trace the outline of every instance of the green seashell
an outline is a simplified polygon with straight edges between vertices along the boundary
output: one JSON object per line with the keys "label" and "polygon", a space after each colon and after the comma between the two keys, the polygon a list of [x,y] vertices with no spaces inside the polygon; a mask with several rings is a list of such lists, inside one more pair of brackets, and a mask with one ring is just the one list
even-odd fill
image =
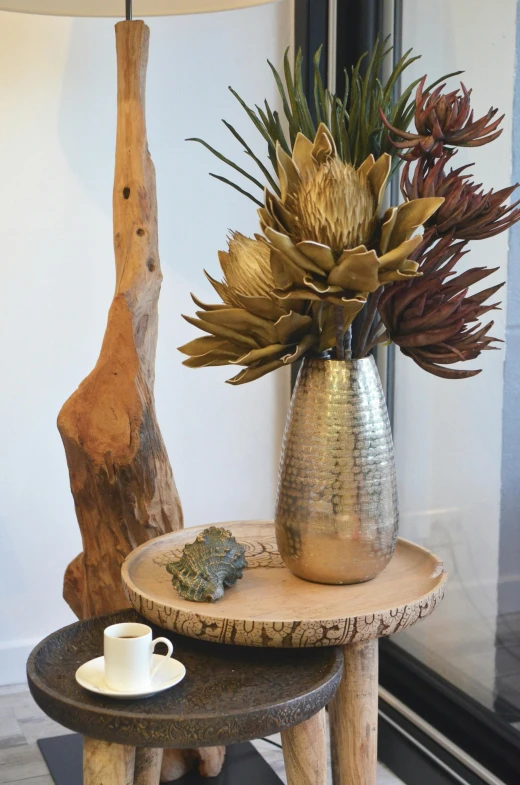
{"label": "green seashell", "polygon": [[165,567],[172,575],[172,583],[174,587],[184,599],[199,602],[210,602],[218,600],[223,596],[225,587],[233,586],[242,576],[247,563],[245,556],[245,546],[238,543],[229,530],[212,526],[200,533],[194,542],[186,545],[179,561],[170,563]]}

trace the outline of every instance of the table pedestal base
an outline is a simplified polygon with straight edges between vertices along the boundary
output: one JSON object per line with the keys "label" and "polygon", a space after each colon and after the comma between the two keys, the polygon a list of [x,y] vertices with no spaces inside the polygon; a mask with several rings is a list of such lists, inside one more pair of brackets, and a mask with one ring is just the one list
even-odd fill
{"label": "table pedestal base", "polygon": [[133,785],[134,781],[135,757],[135,748],[97,740],[85,737],[83,748],[83,777],[84,785]]}
{"label": "table pedestal base", "polygon": [[[137,750],[133,747],[84,738],[83,751],[83,785],[159,785],[162,759],[162,750],[141,748]],[[301,724],[282,732],[282,742],[288,785],[327,785],[327,753],[325,708],[315,715]]]}
{"label": "table pedestal base", "polygon": [[327,785],[327,756],[325,708],[305,722],[281,733],[282,745],[288,785]]}
{"label": "table pedestal base", "polygon": [[163,749],[141,748],[136,748],[135,764],[134,785],[158,785],[160,778],[161,768],[163,756]]}
{"label": "table pedestal base", "polygon": [[344,659],[344,669],[343,678],[334,699],[329,706],[333,785],[376,785],[377,771],[378,684],[378,642],[376,638],[362,643],[356,643],[343,647]]}

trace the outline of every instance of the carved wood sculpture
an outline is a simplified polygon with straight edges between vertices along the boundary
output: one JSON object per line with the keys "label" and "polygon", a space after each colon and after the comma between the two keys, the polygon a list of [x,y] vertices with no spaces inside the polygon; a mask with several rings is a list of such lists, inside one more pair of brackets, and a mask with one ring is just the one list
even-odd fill
{"label": "carved wood sculpture", "polygon": [[[157,421],[154,404],[154,369],[158,324],[158,301],[162,277],[159,263],[155,174],[147,143],[144,105],[149,29],[142,21],[127,21],[116,24],[118,80],[118,108],[115,173],[113,200],[116,285],[100,356],[94,369],[62,407],[58,420],[58,427],[64,444],[77,516],[83,543],[83,551],[67,568],[64,580],[64,598],[80,619],[129,606],[121,586],[120,569],[124,558],[138,545],[156,536],[182,528],[182,512],[169,461]],[[193,763],[194,758],[203,759],[202,768],[210,774],[218,774],[223,761],[223,750],[173,751],[165,755],[164,767],[167,774],[174,770],[180,777]]]}

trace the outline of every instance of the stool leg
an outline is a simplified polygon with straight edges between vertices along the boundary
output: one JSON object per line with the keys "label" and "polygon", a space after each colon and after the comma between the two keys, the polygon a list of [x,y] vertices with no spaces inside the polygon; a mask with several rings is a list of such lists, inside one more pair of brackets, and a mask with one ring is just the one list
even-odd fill
{"label": "stool leg", "polygon": [[334,785],[376,785],[377,771],[378,684],[378,639],[373,639],[366,642],[352,644],[344,647],[344,675],[335,697],[329,706],[329,716],[331,732],[331,750],[333,781]]}
{"label": "stool leg", "polygon": [[327,757],[325,708],[308,720],[288,730],[281,732],[285,766],[288,785],[327,785]]}
{"label": "stool leg", "polygon": [[163,755],[163,750],[158,748],[136,748],[134,785],[159,785],[161,768]]}
{"label": "stool leg", "polygon": [[135,753],[135,748],[96,740],[86,737],[84,739],[83,762],[84,785],[133,785]]}

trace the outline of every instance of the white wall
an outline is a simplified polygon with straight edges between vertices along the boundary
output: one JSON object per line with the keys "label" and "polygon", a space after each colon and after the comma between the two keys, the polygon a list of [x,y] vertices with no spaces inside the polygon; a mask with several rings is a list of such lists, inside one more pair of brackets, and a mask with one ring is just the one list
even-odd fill
{"label": "white wall", "polygon": [[[503,373],[504,351],[485,353],[467,367],[484,368],[480,376],[464,381],[441,380],[422,371],[411,361],[398,353],[395,434],[399,477],[403,535],[429,546],[441,555],[451,576],[446,601],[427,624],[419,625],[410,633],[399,637],[398,642],[410,648],[430,665],[461,684],[463,677],[489,688],[493,683],[495,618],[497,603]],[[464,69],[462,80],[473,89],[472,104],[478,118],[492,105],[506,113],[502,136],[491,145],[472,150],[460,150],[456,157],[456,166],[475,161],[475,180],[496,189],[510,184],[512,153],[512,118],[515,65],[515,0],[502,0],[497,4],[460,0],[439,0],[433,4],[404,0],[403,50],[411,47],[424,57],[411,67],[408,78],[427,74],[433,79],[447,72]],[[498,273],[481,287],[504,280],[507,270],[508,236],[503,235],[473,244],[465,265],[501,267]],[[495,319],[494,336],[504,338],[504,310],[491,316]]]}
{"label": "white wall", "polygon": [[[61,597],[63,569],[81,549],[62,445],[54,423],[63,402],[94,365],[99,351],[114,283],[111,218],[116,84],[113,26],[109,20],[71,20],[0,13],[0,91],[2,110],[0,129],[0,210],[2,217],[2,285],[0,289],[0,355],[3,359],[0,392],[0,591],[4,599],[0,613],[0,684],[23,679],[26,655],[37,640],[74,618]],[[254,131],[226,87],[231,83],[248,102],[277,101],[266,57],[279,64],[291,33],[291,9],[288,0],[282,4],[219,14],[150,20],[151,40],[147,103],[149,144],[157,169],[161,255],[164,277],[161,301],[156,394],[158,413],[188,525],[272,515],[279,449],[288,393],[288,378],[282,371],[239,389],[224,384],[230,369],[186,370],[175,348],[196,334],[179,316],[193,311],[190,290],[207,300],[212,295],[201,268],[218,275],[217,249],[224,248],[227,228],[253,233],[257,226],[254,204],[206,175],[209,170],[224,173],[224,167],[199,146],[183,142],[187,136],[202,136],[233,156],[240,152],[219,121],[223,116],[253,139]]]}

